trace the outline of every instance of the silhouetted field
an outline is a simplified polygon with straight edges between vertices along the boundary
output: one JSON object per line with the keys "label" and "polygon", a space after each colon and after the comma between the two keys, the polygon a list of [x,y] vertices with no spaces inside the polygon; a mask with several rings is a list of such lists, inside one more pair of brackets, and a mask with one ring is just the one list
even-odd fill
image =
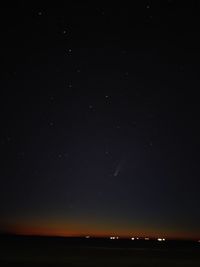
{"label": "silhouetted field", "polygon": [[191,242],[180,242],[170,241],[162,243],[155,241],[141,241],[119,240],[94,239],[68,238],[29,237],[9,236],[2,236],[0,239],[0,266],[55,266],[109,266],[160,266],[186,266],[191,267],[196,266],[200,267],[200,244]]}

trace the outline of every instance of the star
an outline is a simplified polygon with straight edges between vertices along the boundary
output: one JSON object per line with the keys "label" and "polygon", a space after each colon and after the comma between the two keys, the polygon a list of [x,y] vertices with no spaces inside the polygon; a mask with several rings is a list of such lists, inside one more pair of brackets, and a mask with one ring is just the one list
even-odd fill
{"label": "star", "polygon": [[71,56],[72,50],[70,47],[67,51],[66,55],[69,56]]}
{"label": "star", "polygon": [[25,152],[23,151],[22,151],[18,153],[18,157],[23,158],[25,156]]}
{"label": "star", "polygon": [[7,138],[7,142],[10,142],[11,141],[11,137],[9,136],[7,136],[6,140]]}
{"label": "star", "polygon": [[149,143],[149,146],[153,147],[151,146],[153,146],[153,142],[151,140]]}
{"label": "star", "polygon": [[122,50],[122,54],[126,54],[128,52],[126,50]]}

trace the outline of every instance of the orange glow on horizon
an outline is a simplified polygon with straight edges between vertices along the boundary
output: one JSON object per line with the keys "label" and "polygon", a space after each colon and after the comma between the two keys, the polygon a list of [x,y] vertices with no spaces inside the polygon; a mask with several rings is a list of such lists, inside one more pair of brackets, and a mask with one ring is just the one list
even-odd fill
{"label": "orange glow on horizon", "polygon": [[29,218],[28,220],[23,219],[11,222],[5,221],[0,223],[0,230],[3,230],[3,232],[8,233],[22,235],[54,236],[67,237],[77,237],[84,236],[99,237],[103,237],[118,236],[122,238],[127,238],[136,237],[145,238],[156,239],[160,237],[168,239],[184,239],[199,240],[199,233],[179,231],[178,229],[156,229],[144,225],[140,227],[136,224],[130,225],[123,223],[119,223],[114,221],[110,222],[103,222],[99,220],[94,221],[80,220],[75,220],[69,219],[66,221],[61,219],[56,221],[51,218],[42,220],[44,219]]}
{"label": "orange glow on horizon", "polygon": [[92,237],[101,237],[118,236],[122,238],[129,238],[133,236],[137,237],[144,238],[147,236],[151,239],[155,239],[159,236],[162,236],[167,239],[197,239],[193,236],[185,233],[169,233],[165,234],[164,232],[162,233],[155,233],[146,233],[146,231],[135,232],[125,231],[119,230],[121,231],[112,231],[114,232],[103,230],[89,230],[89,227],[84,229],[81,229],[81,227],[76,227],[78,228],[69,227],[67,231],[66,228],[62,227],[36,226],[28,225],[30,226],[20,225],[14,225],[7,228],[7,232],[20,235],[46,236],[50,236],[69,237],[77,237],[86,236],[88,235]]}

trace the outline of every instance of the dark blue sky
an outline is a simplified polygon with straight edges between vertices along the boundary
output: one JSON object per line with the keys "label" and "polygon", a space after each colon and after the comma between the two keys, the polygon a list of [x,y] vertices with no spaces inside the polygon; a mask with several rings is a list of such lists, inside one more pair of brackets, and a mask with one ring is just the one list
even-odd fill
{"label": "dark blue sky", "polygon": [[3,63],[1,93],[1,159],[3,167],[0,172],[0,210],[1,216],[0,223],[1,231],[43,234],[78,235],[82,234],[99,235],[115,234],[122,235],[141,235],[189,238],[200,238],[199,187],[199,79],[200,42],[199,35],[199,6],[194,0],[187,4],[174,0],[160,3],[156,1],[135,1],[132,6],[113,6],[84,3],[80,4],[68,4],[52,6],[23,4],[2,8],[1,27],[1,57]]}

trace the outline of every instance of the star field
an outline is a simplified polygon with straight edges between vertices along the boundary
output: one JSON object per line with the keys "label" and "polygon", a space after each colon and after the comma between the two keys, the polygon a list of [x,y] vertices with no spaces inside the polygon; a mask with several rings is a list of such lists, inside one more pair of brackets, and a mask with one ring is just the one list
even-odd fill
{"label": "star field", "polygon": [[55,5],[17,4],[10,7],[3,7],[2,26],[2,43],[1,56],[3,64],[1,94],[1,131],[0,135],[2,167],[0,173],[0,232],[7,232],[64,235],[116,235],[129,236],[135,235],[155,237],[162,235],[168,238],[200,238],[199,187],[199,75],[200,44],[199,35],[199,4],[194,1],[186,4],[179,1],[136,1],[132,6],[126,5],[71,4]]}

